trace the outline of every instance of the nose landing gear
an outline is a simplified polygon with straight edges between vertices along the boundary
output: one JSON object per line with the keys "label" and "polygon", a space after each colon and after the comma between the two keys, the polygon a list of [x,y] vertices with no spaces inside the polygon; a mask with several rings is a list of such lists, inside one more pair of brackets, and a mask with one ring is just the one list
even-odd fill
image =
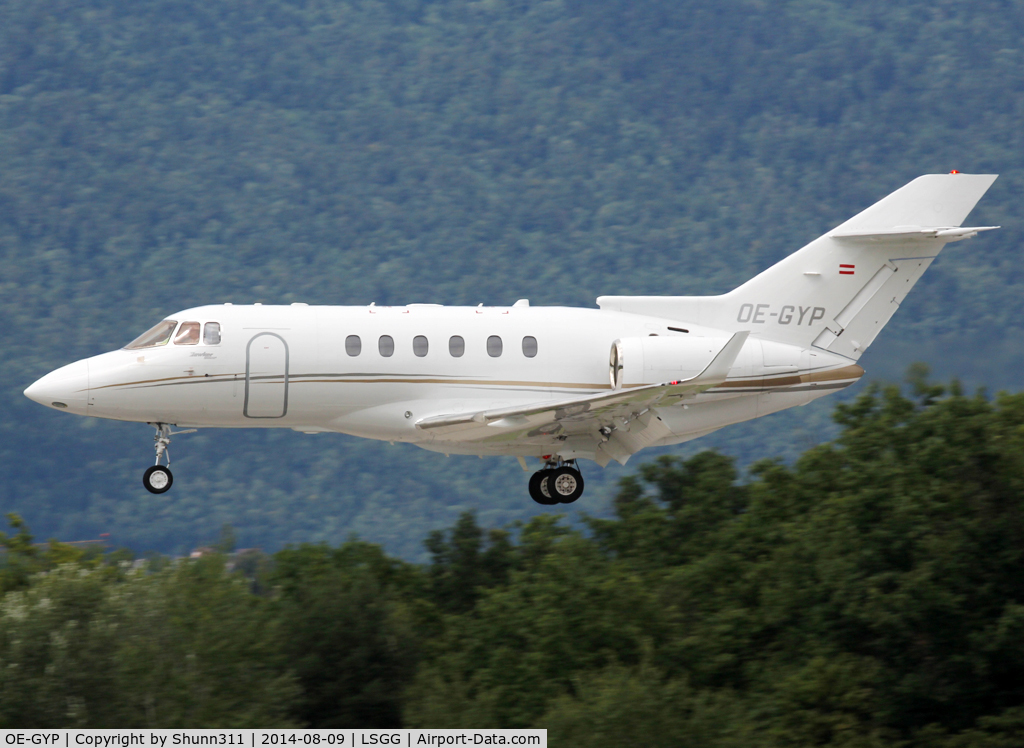
{"label": "nose landing gear", "polygon": [[[154,464],[145,471],[143,477],[143,486],[152,493],[159,494],[167,492],[173,484],[173,476],[169,468],[170,460],[168,449],[171,435],[194,433],[197,429],[189,429],[172,433],[170,424],[162,423],[150,423],[157,430],[154,438],[156,458]],[[160,465],[162,459],[166,459],[166,465]]]}
{"label": "nose landing gear", "polygon": [[539,504],[545,505],[568,504],[572,503],[579,499],[584,489],[584,483],[583,478],[574,460],[566,462],[549,460],[544,469],[536,472],[531,478],[529,484],[530,497]]}

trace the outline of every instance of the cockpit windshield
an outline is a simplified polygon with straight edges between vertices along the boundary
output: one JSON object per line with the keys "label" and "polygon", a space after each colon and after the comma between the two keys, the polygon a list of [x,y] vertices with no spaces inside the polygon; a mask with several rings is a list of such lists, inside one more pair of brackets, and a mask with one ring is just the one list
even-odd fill
{"label": "cockpit windshield", "polygon": [[177,325],[176,320],[164,320],[124,347],[130,350],[162,346],[166,345],[169,341],[173,332]]}

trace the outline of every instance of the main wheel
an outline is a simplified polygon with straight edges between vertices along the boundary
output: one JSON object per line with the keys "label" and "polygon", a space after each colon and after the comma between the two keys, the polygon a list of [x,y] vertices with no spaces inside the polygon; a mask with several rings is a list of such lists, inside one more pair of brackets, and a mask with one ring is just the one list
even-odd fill
{"label": "main wheel", "polygon": [[566,504],[575,502],[582,495],[584,488],[584,482],[581,474],[578,470],[566,466],[552,471],[547,482],[548,491],[557,502]]}
{"label": "main wheel", "polygon": [[529,492],[532,499],[539,504],[544,505],[554,505],[559,501],[551,496],[548,488],[550,475],[553,471],[546,469],[535,472],[529,482]]}
{"label": "main wheel", "polygon": [[145,472],[143,478],[143,486],[150,492],[156,494],[163,494],[171,488],[173,481],[173,477],[171,471],[165,466],[155,465],[148,468]]}

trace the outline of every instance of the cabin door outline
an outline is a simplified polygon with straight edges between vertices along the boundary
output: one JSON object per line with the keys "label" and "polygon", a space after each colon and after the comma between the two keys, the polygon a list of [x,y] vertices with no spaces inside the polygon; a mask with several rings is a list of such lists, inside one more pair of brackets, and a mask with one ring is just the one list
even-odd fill
{"label": "cabin door outline", "polygon": [[[243,407],[243,416],[252,419],[269,419],[282,418],[287,414],[288,402],[290,352],[286,340],[279,334],[268,332],[262,332],[250,339],[246,349],[245,393]],[[253,345],[265,338],[272,338],[276,341],[262,341],[271,344],[257,349],[254,357]],[[253,358],[259,367],[269,369],[269,373],[259,371],[253,376]]]}

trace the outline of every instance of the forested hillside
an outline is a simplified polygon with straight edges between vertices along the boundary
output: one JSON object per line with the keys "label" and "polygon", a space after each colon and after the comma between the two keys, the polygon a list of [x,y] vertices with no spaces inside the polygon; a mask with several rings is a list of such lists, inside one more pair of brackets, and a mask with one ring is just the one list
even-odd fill
{"label": "forested hillside", "polygon": [[[176,487],[163,499],[145,494],[138,475],[152,457],[149,427],[88,421],[46,411],[20,394],[35,378],[65,362],[122,345],[165,315],[199,303],[478,303],[591,304],[599,293],[722,293],[919,174],[954,170],[1003,174],[970,220],[1005,228],[946,251],[862,362],[870,372],[895,377],[915,358],[928,358],[938,373],[1019,388],[1024,282],[1017,217],[1024,162],[1024,5],[993,0],[974,2],[627,0],[348,0],[9,0],[0,5],[0,395],[0,507],[21,512],[40,535],[74,539],[104,533],[140,549],[187,550],[230,521],[243,544],[276,548],[286,541],[341,541],[354,531],[412,559],[425,529],[449,525],[467,508],[491,526],[535,514],[515,462],[456,459],[326,435],[208,432],[175,440]],[[831,436],[825,403],[706,439],[748,462],[761,456],[787,455]],[[614,489],[595,468],[588,475],[590,512],[604,512]]]}
{"label": "forested hillside", "polygon": [[966,396],[919,380],[910,394],[872,388],[836,411],[840,437],[804,452],[793,466],[763,460],[750,481],[739,481],[732,460],[715,452],[650,461],[617,488],[611,518],[589,520],[586,534],[570,529],[556,516],[537,517],[513,533],[483,528],[470,512],[425,539],[430,562],[413,566],[363,542],[290,547],[270,556],[252,551],[229,555],[232,533],[224,531],[219,553],[174,563],[158,556],[132,570],[127,552],[92,556],[59,544],[36,548],[23,525],[0,539],[0,727],[244,727],[547,727],[551,746],[930,748],[1012,748],[1024,741],[1024,395]]}

